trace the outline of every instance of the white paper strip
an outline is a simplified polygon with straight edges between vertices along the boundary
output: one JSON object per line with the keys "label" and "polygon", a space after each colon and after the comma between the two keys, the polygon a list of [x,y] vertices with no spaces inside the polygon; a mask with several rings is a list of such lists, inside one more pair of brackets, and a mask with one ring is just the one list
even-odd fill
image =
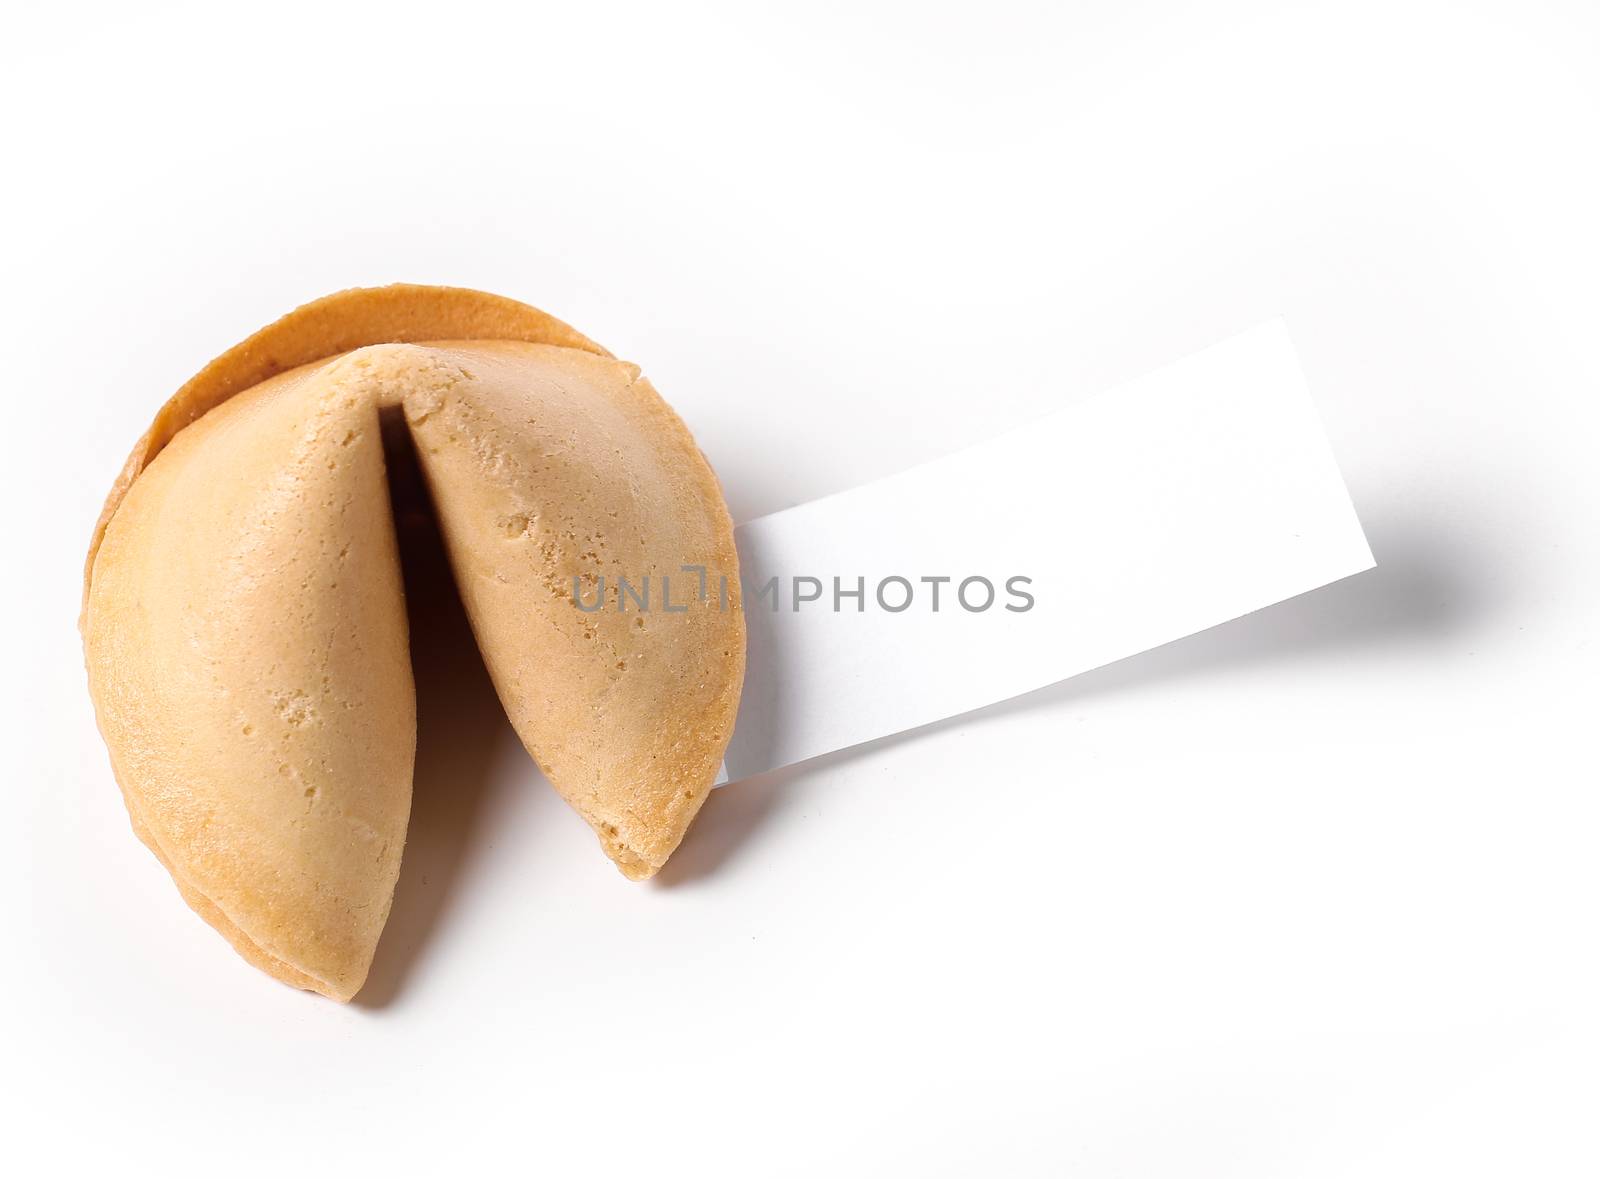
{"label": "white paper strip", "polygon": [[[871,484],[749,522],[737,530],[749,631],[748,674],[726,766],[732,781],[998,702],[1185,636],[1373,566],[1373,559],[1321,428],[1282,321],[1273,321],[1132,382],[994,440]],[[967,609],[956,597],[961,581],[985,577],[996,592],[989,609]],[[986,597],[982,582],[967,583],[966,605],[977,608]]]}

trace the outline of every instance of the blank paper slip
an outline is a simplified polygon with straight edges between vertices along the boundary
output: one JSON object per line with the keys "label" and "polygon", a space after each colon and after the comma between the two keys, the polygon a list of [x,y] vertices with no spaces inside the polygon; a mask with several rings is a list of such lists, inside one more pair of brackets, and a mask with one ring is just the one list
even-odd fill
{"label": "blank paper slip", "polygon": [[725,760],[731,781],[949,717],[1015,696],[1188,635],[1374,566],[1374,562],[1281,321],[1272,321],[1143,377],[995,439],[865,486],[749,522],[737,530],[749,636],[748,670],[738,722]]}

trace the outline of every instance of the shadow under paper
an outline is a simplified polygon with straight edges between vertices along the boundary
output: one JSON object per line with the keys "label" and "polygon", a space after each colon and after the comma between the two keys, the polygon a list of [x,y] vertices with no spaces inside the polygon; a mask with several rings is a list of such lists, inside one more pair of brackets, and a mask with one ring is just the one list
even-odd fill
{"label": "shadow under paper", "polygon": [[[1148,685],[1288,662],[1300,664],[1325,657],[1359,658],[1364,652],[1425,645],[1456,632],[1492,606],[1484,597],[1478,556],[1461,550],[1448,534],[1400,519],[1377,518],[1364,522],[1377,567],[1196,634],[994,705],[756,776],[713,792],[684,843],[657,878],[664,886],[684,885],[717,871],[780,809],[802,805],[800,778],[863,754],[923,739],[927,735],[1000,717],[1054,708],[1086,698],[1139,690]],[[750,658],[763,658],[759,628],[752,628]],[[776,717],[783,703],[776,699],[758,703]]]}

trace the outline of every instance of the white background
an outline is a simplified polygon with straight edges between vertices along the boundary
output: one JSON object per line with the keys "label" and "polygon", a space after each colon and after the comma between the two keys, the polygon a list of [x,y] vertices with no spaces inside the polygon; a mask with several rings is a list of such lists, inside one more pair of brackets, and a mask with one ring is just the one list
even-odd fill
{"label": "white background", "polygon": [[[1595,745],[1600,283],[1600,12],[1586,3],[1127,3],[756,8],[383,6],[68,6],[8,18],[1,85],[8,546],[5,782],[0,1164],[178,1175],[352,1171],[572,1174],[972,1173],[1197,1176],[1593,1175],[1600,1167],[1600,869]],[[345,1008],[278,985],[244,965],[184,904],[129,827],[92,721],[75,630],[81,557],[110,479],[161,399],[220,349],[309,297],[391,279],[479,286],[543,306],[644,367],[698,433],[740,520],[862,482],[993,434],[1282,312],[1381,567],[1375,572],[995,710],[719,791],[659,883],[630,885],[530,768],[471,659],[445,640],[421,643],[423,731],[414,826],[394,914],[363,1001]]]}

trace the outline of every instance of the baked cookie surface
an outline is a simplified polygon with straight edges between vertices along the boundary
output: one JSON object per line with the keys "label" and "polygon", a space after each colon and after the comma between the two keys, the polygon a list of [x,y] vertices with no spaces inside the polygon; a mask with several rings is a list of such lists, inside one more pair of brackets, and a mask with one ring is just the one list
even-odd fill
{"label": "baked cookie surface", "polygon": [[[478,646],[514,728],[557,789],[591,823],[607,852],[632,879],[653,875],[678,844],[712,784],[731,731],[743,675],[744,633],[731,524],[714,476],[682,423],[638,372],[554,319],[506,299],[447,288],[401,287],[347,292],[303,307],[218,358],[168,402],[133,452],[96,527],[86,568],[83,629],[91,695],[135,829],[171,872],[186,900],[256,965],[289,983],[348,1000],[363,983],[392,900],[408,820],[416,725],[404,600],[379,418],[403,414]],[[647,609],[622,586],[662,588],[670,577],[675,599]]]}

